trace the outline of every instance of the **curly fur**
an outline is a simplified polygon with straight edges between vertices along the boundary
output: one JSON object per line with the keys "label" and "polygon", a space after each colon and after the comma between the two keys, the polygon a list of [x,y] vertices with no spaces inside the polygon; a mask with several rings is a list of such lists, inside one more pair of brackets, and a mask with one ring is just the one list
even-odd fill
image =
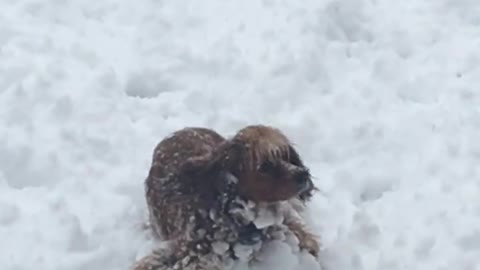
{"label": "curly fur", "polygon": [[[309,173],[292,144],[284,134],[277,129],[261,125],[243,127],[232,139],[226,139],[211,129],[195,127],[185,128],[162,140],[155,148],[149,173],[145,183],[146,197],[152,229],[156,236],[170,243],[167,249],[157,250],[142,259],[132,267],[136,270],[191,269],[205,270],[210,269],[223,270],[237,258],[234,248],[235,244],[254,245],[269,238],[269,227],[258,228],[254,221],[264,209],[279,209],[281,203],[296,207],[296,211],[301,211],[297,204],[303,205],[308,201],[315,189]],[[303,226],[300,219],[285,218],[281,222],[296,235],[300,242],[299,247],[308,251],[315,256],[319,253],[317,238]]]}

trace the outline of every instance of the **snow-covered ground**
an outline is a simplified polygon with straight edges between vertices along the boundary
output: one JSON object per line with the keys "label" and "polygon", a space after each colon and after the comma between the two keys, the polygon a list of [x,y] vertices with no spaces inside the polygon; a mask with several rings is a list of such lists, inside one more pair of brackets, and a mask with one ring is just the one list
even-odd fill
{"label": "snow-covered ground", "polygon": [[[209,126],[228,136],[247,124],[264,123],[279,127],[293,139],[324,194],[316,196],[309,209],[309,220],[322,237],[322,260],[327,270],[480,269],[480,79],[480,4],[473,0],[311,0],[307,1],[159,0],[118,1],[52,0],[2,0],[0,4],[0,270],[126,270],[142,252],[148,251],[149,237],[141,228],[146,209],[143,194],[143,183],[155,144],[165,135],[183,126]],[[288,256],[277,257],[282,266],[291,264]]]}

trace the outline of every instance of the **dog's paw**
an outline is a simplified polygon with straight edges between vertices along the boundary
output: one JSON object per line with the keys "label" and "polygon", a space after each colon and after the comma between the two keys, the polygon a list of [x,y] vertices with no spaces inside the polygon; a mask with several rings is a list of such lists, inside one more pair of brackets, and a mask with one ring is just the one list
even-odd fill
{"label": "dog's paw", "polygon": [[305,237],[307,238],[300,239],[299,246],[300,250],[305,250],[310,253],[310,254],[316,258],[318,258],[320,249],[320,246],[318,242],[314,237],[310,235],[311,236]]}
{"label": "dog's paw", "polygon": [[309,252],[313,257],[318,258],[320,247],[318,237],[309,231],[307,229],[300,221],[291,221],[287,222],[288,229],[297,237],[300,250],[305,250]]}

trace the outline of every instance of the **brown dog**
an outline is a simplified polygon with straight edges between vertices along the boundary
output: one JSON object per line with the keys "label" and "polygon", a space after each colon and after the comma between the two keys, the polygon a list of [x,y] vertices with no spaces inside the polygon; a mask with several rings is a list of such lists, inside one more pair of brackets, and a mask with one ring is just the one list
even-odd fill
{"label": "brown dog", "polygon": [[[160,142],[155,149],[151,168],[145,182],[146,196],[150,217],[150,222],[154,232],[158,237],[169,242],[169,247],[164,250],[158,250],[136,263],[134,270],[193,269],[222,269],[226,262],[236,258],[233,247],[236,243],[253,244],[268,238],[268,229],[257,228],[245,211],[247,203],[253,203],[255,209],[283,202],[305,204],[315,189],[308,170],[287,137],[277,129],[261,125],[244,127],[232,138],[228,140],[212,130],[204,128],[185,128],[174,133]],[[319,248],[316,237],[306,230],[301,220],[286,217],[283,223],[299,239],[299,247],[317,257]],[[302,210],[296,206],[297,212]]]}

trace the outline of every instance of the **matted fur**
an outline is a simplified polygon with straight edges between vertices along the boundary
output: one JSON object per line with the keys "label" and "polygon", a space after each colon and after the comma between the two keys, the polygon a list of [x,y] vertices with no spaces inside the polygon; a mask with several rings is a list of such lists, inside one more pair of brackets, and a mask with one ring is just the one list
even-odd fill
{"label": "matted fur", "polygon": [[[255,125],[242,128],[229,140],[210,129],[195,127],[185,128],[162,140],[155,148],[149,173],[145,183],[146,197],[152,229],[158,237],[171,243],[166,250],[159,250],[142,259],[134,266],[134,270],[193,269],[216,269],[221,270],[236,257],[232,248],[236,243],[255,244],[268,238],[268,228],[256,228],[244,207],[250,202],[254,204],[254,213],[262,205],[270,205],[286,201],[306,203],[315,189],[309,173],[292,144],[280,130],[265,125]],[[318,254],[318,244],[316,238],[297,222],[290,219],[286,224],[297,236],[300,242],[299,247],[307,250],[315,256]]]}

